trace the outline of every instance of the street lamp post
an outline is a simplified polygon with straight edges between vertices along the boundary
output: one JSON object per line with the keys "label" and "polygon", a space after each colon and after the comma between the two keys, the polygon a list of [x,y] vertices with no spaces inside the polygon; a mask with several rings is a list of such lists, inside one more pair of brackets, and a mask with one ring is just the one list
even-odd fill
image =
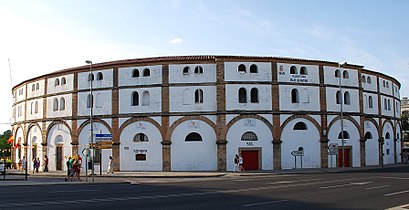
{"label": "street lamp post", "polygon": [[340,68],[341,64],[339,62],[338,65],[338,69],[340,74],[339,75],[339,81],[340,99],[340,111],[341,129],[341,149],[342,151],[341,155],[341,159],[342,169],[344,169],[345,160],[344,153],[344,130],[343,113],[343,102],[344,104],[342,89],[342,74]]}
{"label": "street lamp post", "polygon": [[[92,65],[92,61],[88,60],[86,60],[86,63],[89,64],[90,68],[90,72],[88,76],[88,79],[90,83],[90,95],[88,99],[89,99],[90,111],[90,124],[91,130],[90,128],[91,146],[91,152],[92,150],[91,157],[91,169],[92,183],[94,183],[94,147],[93,128],[93,84]],[[86,170],[88,170],[87,168]]]}

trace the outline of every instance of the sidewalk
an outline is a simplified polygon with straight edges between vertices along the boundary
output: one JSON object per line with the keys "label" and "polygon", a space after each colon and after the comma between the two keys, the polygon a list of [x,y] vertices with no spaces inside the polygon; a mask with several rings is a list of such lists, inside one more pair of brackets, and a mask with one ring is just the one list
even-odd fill
{"label": "sidewalk", "polygon": [[[237,172],[166,172],[116,172],[112,174],[107,174],[104,171],[101,176],[99,172],[94,175],[95,183],[129,183],[129,178],[190,178],[223,177],[255,176],[269,175],[296,174],[304,174],[327,173],[339,173],[355,171],[362,171],[386,168],[405,167],[409,167],[409,164],[395,164],[391,165],[385,165],[384,167],[378,166],[373,166],[354,168],[325,168],[303,169],[287,169],[267,171],[249,171],[239,173]],[[6,180],[3,180],[3,176],[0,176],[0,187],[8,186],[27,185],[38,185],[61,184],[90,184],[90,182],[80,182],[76,181],[72,182],[64,182],[64,178],[66,175],[66,171],[58,171],[34,173],[27,173],[28,181],[24,180],[25,176],[24,172],[18,171],[13,169],[7,171]],[[85,180],[85,173],[81,174],[83,180]],[[88,180],[91,180],[90,171],[88,175]],[[55,179],[60,178],[62,179]]]}

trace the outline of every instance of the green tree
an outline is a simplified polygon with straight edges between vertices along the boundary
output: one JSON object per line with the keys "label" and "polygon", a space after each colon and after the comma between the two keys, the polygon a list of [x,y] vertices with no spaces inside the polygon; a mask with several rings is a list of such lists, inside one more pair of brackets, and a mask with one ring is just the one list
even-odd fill
{"label": "green tree", "polygon": [[11,144],[10,144],[7,142],[10,136],[11,132],[12,131],[8,130],[4,132],[3,135],[0,135],[0,157],[2,158],[6,157],[10,157],[11,155]]}

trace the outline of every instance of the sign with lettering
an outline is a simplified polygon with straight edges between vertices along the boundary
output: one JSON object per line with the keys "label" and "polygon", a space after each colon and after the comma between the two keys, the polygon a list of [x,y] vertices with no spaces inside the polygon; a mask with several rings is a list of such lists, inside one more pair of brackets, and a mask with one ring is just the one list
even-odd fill
{"label": "sign with lettering", "polygon": [[290,75],[290,77],[289,81],[292,82],[300,82],[304,83],[308,82],[308,80],[307,75]]}
{"label": "sign with lettering", "polygon": [[304,155],[304,151],[301,151],[295,150],[291,152],[291,155],[296,156],[303,156]]}

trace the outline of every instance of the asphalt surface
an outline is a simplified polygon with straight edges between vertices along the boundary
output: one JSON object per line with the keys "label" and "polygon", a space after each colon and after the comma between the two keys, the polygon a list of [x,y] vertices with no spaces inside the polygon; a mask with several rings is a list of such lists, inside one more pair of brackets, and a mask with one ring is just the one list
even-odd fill
{"label": "asphalt surface", "polygon": [[[134,176],[106,177],[96,177],[100,182],[92,184],[82,182],[68,183],[61,180],[61,177],[44,176],[29,177],[33,179],[44,179],[41,185],[31,186],[2,185],[0,180],[0,209],[172,209],[291,209],[386,209],[404,205],[408,205],[399,209],[409,209],[409,170],[409,166],[388,167],[365,170],[333,171],[328,172],[316,171],[307,171],[295,173],[228,173],[224,176],[182,177],[173,177],[151,178]],[[51,180],[51,184],[47,184],[46,180]]]}

